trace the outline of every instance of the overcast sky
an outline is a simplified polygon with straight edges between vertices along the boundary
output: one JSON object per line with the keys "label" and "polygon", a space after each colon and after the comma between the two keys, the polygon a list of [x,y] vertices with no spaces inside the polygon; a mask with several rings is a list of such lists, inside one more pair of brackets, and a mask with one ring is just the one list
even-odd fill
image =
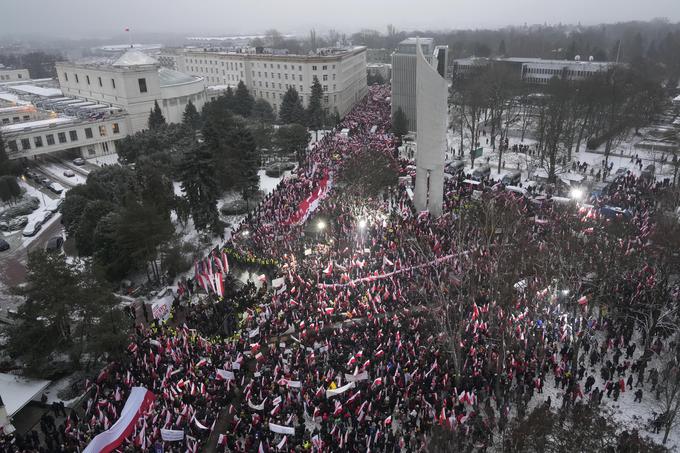
{"label": "overcast sky", "polygon": [[31,32],[77,37],[97,37],[121,31],[128,25],[134,31],[209,34],[257,33],[273,27],[285,32],[305,33],[313,27],[320,31],[332,28],[351,33],[361,28],[373,28],[383,31],[386,24],[392,23],[399,29],[416,29],[496,28],[508,25],[547,23],[572,23],[593,24],[632,20],[647,20],[663,16],[674,22],[680,21],[680,0],[221,0],[0,0],[0,35]]}

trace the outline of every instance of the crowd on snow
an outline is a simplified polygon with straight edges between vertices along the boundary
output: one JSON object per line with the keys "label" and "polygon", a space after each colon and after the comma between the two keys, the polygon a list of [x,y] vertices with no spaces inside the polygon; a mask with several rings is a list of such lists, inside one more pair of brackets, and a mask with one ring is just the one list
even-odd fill
{"label": "crowd on snow", "polygon": [[[495,180],[471,188],[463,175],[445,180],[445,215],[437,219],[415,212],[405,187],[393,187],[374,199],[360,200],[332,187],[344,161],[367,148],[393,157],[398,143],[390,133],[389,90],[373,86],[367,98],[310,150],[294,177],[285,178],[238,227],[225,247],[280,262],[266,289],[229,287],[222,299],[189,279],[180,282],[174,322],[137,326],[124,361],[109,366],[88,384],[81,406],[70,411],[48,446],[31,436],[3,437],[3,451],[81,451],[94,435],[113,425],[132,386],[144,386],[156,395],[155,406],[141,417],[119,451],[151,451],[161,442],[165,451],[198,451],[212,438],[220,452],[279,451],[412,452],[426,450],[433,429],[454,432],[480,447],[491,444],[513,416],[523,416],[530,404],[560,405],[599,404],[606,398],[616,401],[623,392],[634,392],[637,402],[651,397],[670,368],[657,369],[653,358],[669,346],[656,337],[647,351],[637,348],[633,328],[610,318],[581,297],[574,311],[538,276],[525,279],[510,303],[492,298],[483,277],[493,273],[495,254],[483,228],[458,221],[477,194],[519,214],[521,241],[536,242],[555,232],[569,215],[585,219],[581,233],[606,220],[597,215],[597,208],[609,203],[630,211],[633,232],[626,242],[591,242],[591,254],[616,246],[628,251],[641,250],[654,227],[650,220],[656,187],[630,174],[617,179],[604,197],[593,201],[587,213],[564,209],[545,200],[539,204],[503,190]],[[442,292],[441,277],[455,288],[467,273],[478,276],[477,293],[465,295],[469,303],[457,306],[461,335],[452,340],[441,319],[444,310],[435,294]],[[314,219],[326,219],[322,230],[299,207],[321,183],[329,189],[318,196]],[[182,430],[184,442],[162,442],[160,429]],[[553,383],[560,401],[536,396]],[[501,330],[508,332],[507,350],[501,350],[495,340]],[[212,255],[197,266],[197,273],[212,267]],[[402,175],[407,175],[409,162],[399,161]],[[632,280],[630,288],[619,288],[622,294],[636,289]]]}

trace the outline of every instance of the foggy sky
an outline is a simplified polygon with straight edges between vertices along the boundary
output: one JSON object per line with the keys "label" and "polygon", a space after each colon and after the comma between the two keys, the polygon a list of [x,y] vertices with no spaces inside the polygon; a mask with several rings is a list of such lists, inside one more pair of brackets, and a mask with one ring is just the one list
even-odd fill
{"label": "foggy sky", "polygon": [[218,0],[0,0],[0,35],[37,33],[62,37],[100,37],[121,32],[126,27],[138,32],[157,32],[201,35],[259,33],[271,28],[276,28],[283,32],[305,34],[312,28],[323,31],[331,28],[350,33],[363,28],[373,28],[384,32],[386,24],[392,23],[400,30],[424,29],[497,28],[505,25],[575,23],[587,25],[633,20],[648,20],[664,16],[674,23],[680,21],[680,0]]}

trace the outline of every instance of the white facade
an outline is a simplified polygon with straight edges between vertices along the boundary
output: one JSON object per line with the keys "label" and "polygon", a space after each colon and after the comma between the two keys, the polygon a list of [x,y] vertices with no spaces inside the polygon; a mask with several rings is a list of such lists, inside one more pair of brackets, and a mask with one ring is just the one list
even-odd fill
{"label": "white facade", "polygon": [[330,115],[336,110],[342,117],[367,94],[366,75],[366,47],[358,47],[349,50],[309,56],[206,51],[193,49],[183,49],[176,51],[167,51],[161,55],[159,59],[185,73],[204,78],[207,86],[230,86],[234,89],[242,80],[254,97],[266,99],[277,112],[284,95],[290,86],[295,88],[306,106],[309,100],[314,76],[318,78],[324,92],[322,104]]}
{"label": "white facade", "polygon": [[0,83],[4,82],[8,82],[25,81],[30,80],[29,70],[25,69],[10,69],[0,68]]}
{"label": "white facade", "polygon": [[447,125],[447,101],[448,83],[426,59],[421,46],[417,46],[415,92],[416,90],[417,128],[416,178],[415,185],[414,203],[417,211],[429,211],[432,215],[437,217],[442,214],[445,151],[447,147],[446,137]]}
{"label": "white facade", "polygon": [[609,70],[613,65],[613,63],[605,62],[577,61],[543,60],[526,62],[522,64],[522,78],[525,82],[545,85],[554,77],[562,78],[571,81],[580,81],[602,72]]}
{"label": "white facade", "polygon": [[147,128],[148,116],[156,101],[159,105],[167,122],[172,123],[181,122],[183,112],[190,99],[197,109],[201,110],[206,101],[206,93],[203,79],[165,68],[161,68],[157,61],[138,51],[132,50],[127,52],[111,65],[57,63],[56,67],[60,86],[65,96],[72,96],[99,103],[120,107],[128,113],[128,130],[133,133]]}

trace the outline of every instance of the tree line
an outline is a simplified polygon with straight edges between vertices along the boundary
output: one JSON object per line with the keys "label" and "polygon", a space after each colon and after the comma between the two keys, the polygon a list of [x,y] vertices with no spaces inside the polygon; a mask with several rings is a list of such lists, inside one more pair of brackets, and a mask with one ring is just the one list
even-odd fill
{"label": "tree line", "polygon": [[486,135],[489,146],[498,151],[498,172],[501,168],[509,129],[519,130],[521,142],[530,134],[538,142],[535,146],[541,165],[553,182],[561,169],[585,143],[592,150],[604,145],[604,158],[607,163],[615,147],[632,132],[636,133],[662,111],[666,97],[659,75],[643,65],[617,65],[583,80],[570,80],[564,75],[555,76],[544,86],[537,87],[524,83],[504,65],[492,64],[465,76],[455,75],[450,92],[450,102],[454,118],[452,126],[459,136],[462,144],[458,150],[459,157],[469,156],[474,163],[473,150],[481,145],[480,136]]}

